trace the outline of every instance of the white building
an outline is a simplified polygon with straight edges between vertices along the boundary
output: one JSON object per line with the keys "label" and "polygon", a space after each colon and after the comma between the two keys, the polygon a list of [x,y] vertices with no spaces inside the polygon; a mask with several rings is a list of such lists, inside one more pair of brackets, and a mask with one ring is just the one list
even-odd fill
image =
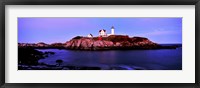
{"label": "white building", "polygon": [[88,34],[88,37],[91,38],[94,36],[92,34]]}
{"label": "white building", "polygon": [[111,28],[111,34],[107,34],[105,29],[99,30],[99,36],[106,37],[110,35],[114,35],[115,34],[114,31],[115,29],[113,25]]}
{"label": "white building", "polygon": [[105,29],[101,29],[100,31],[99,29],[99,36],[106,37],[107,37],[106,30]]}

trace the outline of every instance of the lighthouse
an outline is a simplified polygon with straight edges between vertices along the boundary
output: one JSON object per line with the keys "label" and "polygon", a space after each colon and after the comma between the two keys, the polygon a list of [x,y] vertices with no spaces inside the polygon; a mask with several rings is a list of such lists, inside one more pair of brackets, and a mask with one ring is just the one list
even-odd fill
{"label": "lighthouse", "polygon": [[114,26],[112,26],[111,29],[111,35],[114,35]]}

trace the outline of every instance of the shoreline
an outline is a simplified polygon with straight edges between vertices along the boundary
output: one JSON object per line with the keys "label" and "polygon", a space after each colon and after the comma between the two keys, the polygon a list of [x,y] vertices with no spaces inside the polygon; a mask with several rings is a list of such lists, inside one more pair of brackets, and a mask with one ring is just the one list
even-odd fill
{"label": "shoreline", "polygon": [[102,47],[95,49],[89,49],[91,48],[87,49],[80,49],[72,48],[58,47],[32,47],[28,46],[24,47],[18,46],[18,48],[26,48],[41,49],[53,49],[66,50],[70,50],[85,51],[102,51],[117,50],[153,50],[168,49],[174,49],[182,47],[183,46],[178,46],[183,44],[173,44],[175,45],[168,46],[164,46],[160,45],[159,47],[155,48],[150,48],[136,47]]}
{"label": "shoreline", "polygon": [[67,65],[63,66],[51,65],[31,65],[33,66],[25,65],[18,65],[18,70],[149,70],[151,69],[146,69],[142,67],[135,66],[121,65],[113,65],[97,66],[83,66]]}

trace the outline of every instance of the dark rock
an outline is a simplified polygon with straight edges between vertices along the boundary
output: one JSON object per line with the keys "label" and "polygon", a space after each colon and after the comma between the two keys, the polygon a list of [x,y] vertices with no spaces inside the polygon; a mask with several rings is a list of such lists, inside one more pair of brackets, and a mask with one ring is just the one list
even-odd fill
{"label": "dark rock", "polygon": [[43,58],[44,53],[43,55],[43,53],[32,48],[18,48],[18,62],[19,64],[32,65],[37,65],[38,64],[38,60],[42,58]]}

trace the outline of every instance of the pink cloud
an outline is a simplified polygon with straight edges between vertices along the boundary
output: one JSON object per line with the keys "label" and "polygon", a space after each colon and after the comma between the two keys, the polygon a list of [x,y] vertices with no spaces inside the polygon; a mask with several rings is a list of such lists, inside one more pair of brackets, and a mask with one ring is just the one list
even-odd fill
{"label": "pink cloud", "polygon": [[147,32],[149,33],[136,34],[138,36],[155,36],[164,35],[175,34],[182,33],[178,31],[167,31],[159,30],[155,30],[157,31]]}

